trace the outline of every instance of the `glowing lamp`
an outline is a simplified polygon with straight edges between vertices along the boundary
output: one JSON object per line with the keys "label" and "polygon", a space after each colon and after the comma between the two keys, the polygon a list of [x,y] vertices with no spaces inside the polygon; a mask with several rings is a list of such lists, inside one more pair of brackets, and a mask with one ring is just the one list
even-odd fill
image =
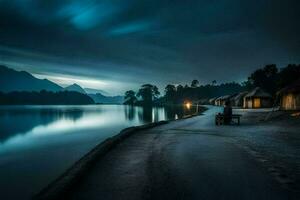
{"label": "glowing lamp", "polygon": [[190,103],[192,102],[186,102],[185,105],[186,108],[189,109],[190,109],[192,104]]}

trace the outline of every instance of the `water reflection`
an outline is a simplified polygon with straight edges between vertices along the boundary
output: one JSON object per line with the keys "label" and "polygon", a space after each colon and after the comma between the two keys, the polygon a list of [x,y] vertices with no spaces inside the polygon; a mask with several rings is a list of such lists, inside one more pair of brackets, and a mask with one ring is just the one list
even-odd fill
{"label": "water reflection", "polygon": [[[2,199],[28,199],[30,195],[38,191],[58,176],[72,164],[85,154],[96,145],[107,138],[113,136],[126,127],[139,125],[156,121],[180,118],[185,115],[195,113],[195,109],[186,110],[181,107],[137,107],[117,105],[93,105],[89,106],[0,106],[0,195],[6,197]],[[28,176],[30,176],[30,184],[28,184]]]}
{"label": "water reflection", "polygon": [[16,134],[24,134],[33,129],[34,127],[43,125],[44,126],[58,120],[62,120],[62,119],[74,121],[82,117],[83,111],[79,109],[62,110],[58,109],[37,109],[15,108],[7,109],[9,108],[0,110],[0,132],[1,130],[0,139],[0,143],[2,143],[8,139]]}
{"label": "water reflection", "polygon": [[136,115],[136,107],[128,105],[129,106],[125,106],[124,109],[125,118],[128,120],[133,121],[135,119]]}
{"label": "water reflection", "polygon": [[196,113],[196,107],[191,106],[187,107],[183,106],[177,106],[157,107],[146,106],[144,107],[128,106],[124,106],[124,112],[126,120],[133,121],[137,120],[136,118],[138,115],[138,121],[142,123],[149,123],[162,120],[175,119],[183,118],[184,116],[194,114]]}
{"label": "water reflection", "polygon": [[[148,106],[150,107],[140,107],[142,108],[138,110],[138,116],[140,121],[144,123],[148,123],[152,122],[152,111],[153,111],[152,107]],[[155,121],[154,119],[153,121]]]}
{"label": "water reflection", "polygon": [[[108,125],[112,123],[135,124],[141,124],[150,123],[156,121],[181,118],[187,115],[192,114],[197,110],[192,107],[188,109],[182,106],[156,107],[114,106],[116,107],[110,106],[84,107],[76,106],[78,107],[66,106],[23,106],[9,107],[0,107],[0,144],[3,143],[16,135],[20,136],[21,135],[31,133],[44,132],[44,134],[54,132],[61,132],[67,130],[71,131],[76,128],[81,127],[84,123],[86,128],[98,126],[96,127],[101,127],[104,121]],[[122,118],[121,112],[125,113]],[[77,123],[73,122],[80,121]]]}

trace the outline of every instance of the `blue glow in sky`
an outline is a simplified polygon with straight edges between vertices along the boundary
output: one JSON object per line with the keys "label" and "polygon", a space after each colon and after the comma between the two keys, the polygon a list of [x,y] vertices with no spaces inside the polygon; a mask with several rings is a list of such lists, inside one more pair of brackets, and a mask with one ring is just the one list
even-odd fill
{"label": "blue glow in sky", "polygon": [[[196,78],[202,83],[209,83],[213,80],[220,82],[245,80],[249,73],[265,64],[276,63],[279,67],[292,63],[300,63],[300,29],[299,25],[300,15],[299,9],[300,1],[294,0],[274,0],[270,1],[264,0],[257,1],[249,0],[220,0],[216,1],[200,0],[183,1],[179,0],[170,1],[164,0],[56,0],[49,1],[38,0],[1,0],[0,5],[0,63],[16,69],[20,69],[46,77],[59,77],[55,80],[62,84],[69,84],[70,78],[75,81],[92,80],[107,84],[97,84],[96,89],[101,89],[116,94],[120,94],[129,89],[134,89],[145,83],[155,84],[161,88],[168,83],[177,84],[185,84]],[[90,84],[83,81],[84,86]]]}
{"label": "blue glow in sky", "polygon": [[129,24],[122,25],[116,28],[111,30],[110,33],[112,35],[120,35],[133,33],[140,32],[144,32],[144,33],[151,28],[151,23],[146,21],[141,21],[143,22],[133,22]]}

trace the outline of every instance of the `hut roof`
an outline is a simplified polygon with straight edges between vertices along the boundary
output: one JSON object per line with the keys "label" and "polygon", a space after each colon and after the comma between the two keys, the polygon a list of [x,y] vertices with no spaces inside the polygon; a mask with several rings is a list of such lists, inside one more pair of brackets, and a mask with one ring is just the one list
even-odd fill
{"label": "hut roof", "polygon": [[216,101],[221,99],[223,97],[221,96],[219,97],[218,97],[214,100]]}
{"label": "hut roof", "polygon": [[279,94],[292,93],[299,93],[300,91],[300,79],[298,80],[292,84],[282,89],[278,92]]}
{"label": "hut roof", "polygon": [[239,93],[234,93],[236,94],[230,95],[230,100],[234,100],[237,95],[239,95]]}
{"label": "hut roof", "polygon": [[213,102],[214,101],[218,98],[216,97],[209,99],[209,102]]}
{"label": "hut roof", "polygon": [[242,92],[235,96],[234,99],[235,100],[239,100],[240,99],[245,97],[243,96],[245,96],[249,93],[246,91],[244,92]]}
{"label": "hut roof", "polygon": [[250,92],[246,95],[245,96],[244,98],[255,97],[267,98],[271,98],[271,95],[263,90],[259,87],[256,87],[255,89]]}
{"label": "hut roof", "polygon": [[228,99],[232,96],[230,95],[224,95],[226,96],[222,96],[217,99],[219,100],[223,100]]}

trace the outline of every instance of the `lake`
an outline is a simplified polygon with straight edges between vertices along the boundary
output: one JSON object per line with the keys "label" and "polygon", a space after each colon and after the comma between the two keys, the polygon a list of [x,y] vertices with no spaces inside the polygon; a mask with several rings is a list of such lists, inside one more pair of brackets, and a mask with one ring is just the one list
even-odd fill
{"label": "lake", "polygon": [[196,108],[170,107],[149,108],[125,106],[121,105],[89,105],[87,106],[0,106],[0,199],[28,199],[56,178],[81,157],[98,144],[107,138],[116,135],[123,129],[127,127],[145,124],[157,121],[182,118],[185,115],[196,113]]}

